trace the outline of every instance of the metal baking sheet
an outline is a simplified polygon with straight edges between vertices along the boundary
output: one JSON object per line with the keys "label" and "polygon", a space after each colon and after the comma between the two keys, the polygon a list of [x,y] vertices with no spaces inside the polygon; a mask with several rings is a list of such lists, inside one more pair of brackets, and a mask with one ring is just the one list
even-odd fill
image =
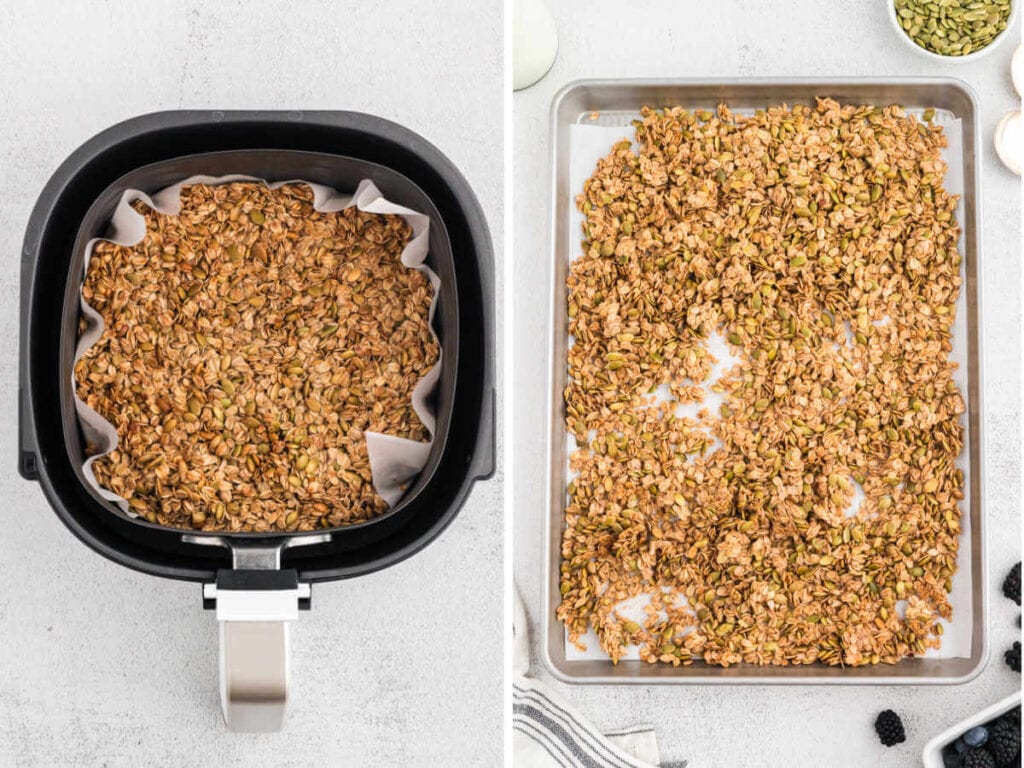
{"label": "metal baking sheet", "polygon": [[[979,246],[979,109],[975,95],[964,82],[950,78],[907,78],[903,79],[681,80],[589,80],[569,84],[555,96],[551,116],[551,295],[552,323],[549,341],[548,476],[548,509],[544,531],[546,552],[542,625],[545,660],[554,675],[569,683],[678,684],[960,684],[979,674],[987,658],[987,599],[984,537],[982,435],[982,341],[978,267]],[[567,251],[579,222],[574,218],[576,189],[570,184],[570,132],[573,125],[594,122],[596,112],[601,125],[623,125],[623,137],[630,134],[629,122],[644,105],[711,109],[723,102],[738,112],[782,104],[813,104],[816,97],[830,97],[842,103],[899,104],[909,111],[932,108],[961,123],[961,155],[954,164],[962,173],[962,197],[957,213],[962,232],[963,277],[959,347],[963,355],[961,386],[966,397],[966,445],[962,459],[969,486],[962,508],[966,518],[961,562],[962,576],[969,577],[970,651],[963,658],[907,658],[897,664],[847,668],[818,664],[786,667],[739,664],[725,668],[699,663],[677,667],[625,659],[614,666],[608,658],[575,658],[567,652],[565,630],[554,614],[560,599],[558,584],[569,441],[564,426],[564,393],[568,336],[565,283],[567,265],[576,254]]]}

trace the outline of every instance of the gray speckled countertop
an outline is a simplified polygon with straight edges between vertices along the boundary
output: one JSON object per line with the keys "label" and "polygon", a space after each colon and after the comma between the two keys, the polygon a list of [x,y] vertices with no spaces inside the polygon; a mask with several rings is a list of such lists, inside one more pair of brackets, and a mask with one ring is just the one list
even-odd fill
{"label": "gray speckled countertop", "polygon": [[398,121],[434,142],[463,171],[482,202],[499,249],[502,210],[501,151],[495,146],[502,106],[501,15],[444,1],[395,2],[383,13],[376,3],[302,2],[23,2],[0,0],[0,310],[7,332],[0,339],[0,491],[7,510],[0,545],[0,763],[10,767],[264,766],[493,766],[501,760],[501,479],[477,486],[457,519],[441,538],[413,559],[369,577],[315,586],[312,612],[304,613],[292,630],[293,699],[283,734],[226,734],[220,718],[217,689],[217,627],[212,613],[202,611],[199,586],[147,577],[108,562],[76,540],[51,511],[39,488],[16,475],[18,256],[31,205],[52,171],[84,140],[122,119],[160,109],[199,108],[355,109]]}
{"label": "gray speckled countertop", "polygon": [[[1000,595],[999,584],[1011,564],[1020,558],[1020,379],[1021,203],[1020,180],[1002,167],[991,148],[992,131],[1003,113],[1019,106],[1007,71],[1014,46],[1009,40],[978,63],[937,65],[901,45],[887,17],[884,0],[787,0],[767,4],[727,0],[700,3],[636,2],[628,5],[561,0],[552,3],[559,31],[559,55],[551,72],[538,84],[514,96],[514,256],[515,378],[512,383],[514,424],[515,577],[531,615],[535,672],[605,729],[646,721],[656,725],[664,761],[689,761],[690,768],[917,766],[924,743],[938,732],[1014,691],[1022,681],[1003,664],[1002,652],[1016,638],[1019,609]],[[552,681],[540,663],[537,633],[541,590],[544,444],[530,437],[540,431],[547,400],[543,363],[525,364],[537,359],[538,341],[547,335],[549,110],[553,94],[571,80],[589,77],[657,77],[828,76],[947,75],[967,80],[980,97],[983,140],[982,265],[986,351],[987,519],[991,581],[991,660],[980,676],[966,685],[950,687],[651,687],[569,686]],[[909,741],[888,751],[879,744],[871,726],[876,713],[887,706],[903,715]]]}

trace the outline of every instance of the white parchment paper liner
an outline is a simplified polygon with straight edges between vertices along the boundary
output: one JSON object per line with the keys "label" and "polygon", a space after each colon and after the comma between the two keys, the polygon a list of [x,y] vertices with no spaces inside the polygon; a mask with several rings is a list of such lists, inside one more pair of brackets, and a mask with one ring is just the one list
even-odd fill
{"label": "white parchment paper liner", "polygon": [[[631,124],[640,114],[620,112],[600,115],[599,120],[587,121],[570,126],[569,141],[569,186],[572,198],[568,207],[570,220],[565,256],[570,262],[578,257],[582,215],[576,208],[575,197],[593,172],[597,162],[608,154],[615,143],[625,138],[634,139],[634,149],[638,149]],[[961,529],[957,565],[949,598],[953,611],[953,620],[938,619],[944,626],[941,647],[927,649],[926,658],[970,658],[973,628],[971,523],[970,512],[964,500],[961,504]],[[962,196],[964,192],[962,127],[960,119],[948,111],[935,110],[934,123],[943,127],[949,145],[940,152],[948,167],[943,186],[950,194],[961,196],[956,213],[961,229],[958,250],[966,258]],[[961,275],[964,279],[956,304],[956,315],[952,331],[952,351],[950,359],[958,366],[953,375],[969,413],[967,307],[965,267],[961,266]],[[704,387],[705,401],[701,407],[715,408],[709,404],[718,402],[718,395],[710,390],[710,385],[735,362],[724,340],[712,336],[709,349],[719,361]],[[568,641],[568,631],[564,632],[566,660],[608,660],[592,628],[580,638],[587,650],[581,650]],[[961,419],[964,426],[964,446],[955,464],[964,472],[964,499],[971,499],[969,461],[972,436],[966,414]],[[625,617],[641,622],[646,618],[643,608],[649,603],[645,595],[621,605],[619,611]],[[630,646],[622,659],[639,659],[639,648]],[[566,455],[566,462],[577,447],[570,434]],[[906,109],[906,113],[921,117],[924,109]],[[752,114],[752,110],[733,110],[737,114]],[[566,477],[571,480],[573,473],[566,467]],[[688,415],[695,416],[697,406]],[[856,495],[853,504],[860,504]],[[897,609],[902,610],[902,600]]]}
{"label": "white parchment paper liner", "polygon": [[[217,177],[199,175],[191,177],[158,192],[151,197],[138,190],[126,190],[117,205],[110,222],[110,234],[104,238],[94,238],[87,243],[82,280],[87,272],[94,246],[103,239],[125,247],[135,245],[144,238],[146,229],[145,218],[130,207],[133,202],[142,201],[150,208],[164,214],[177,215],[181,209],[180,193],[183,186],[198,184],[216,185],[239,181],[259,182],[274,190],[286,184],[304,184],[313,191],[313,209],[324,213],[337,212],[352,206],[367,212],[401,216],[411,227],[413,235],[400,256],[405,267],[422,272],[430,282],[433,292],[428,316],[433,337],[438,343],[439,359],[417,384],[412,393],[412,408],[431,436],[427,442],[418,442],[392,435],[366,431],[365,435],[374,488],[390,508],[399,501],[411,480],[421,472],[427,461],[434,437],[436,417],[429,400],[440,376],[442,351],[433,324],[441,282],[437,274],[424,264],[428,251],[430,221],[428,216],[389,202],[370,180],[362,180],[353,195],[344,195],[329,187],[300,180],[271,182],[244,175],[229,175]],[[92,466],[95,461],[116,448],[118,437],[115,427],[78,397],[73,366],[71,374],[76,410],[86,442],[100,450],[84,462],[83,472],[88,482],[100,497],[112,502],[129,517],[137,517],[124,498],[101,486],[96,479]],[[98,341],[104,329],[102,317],[83,297],[80,290],[81,312],[86,321],[86,328],[79,338],[74,359],[76,364],[86,351]]]}

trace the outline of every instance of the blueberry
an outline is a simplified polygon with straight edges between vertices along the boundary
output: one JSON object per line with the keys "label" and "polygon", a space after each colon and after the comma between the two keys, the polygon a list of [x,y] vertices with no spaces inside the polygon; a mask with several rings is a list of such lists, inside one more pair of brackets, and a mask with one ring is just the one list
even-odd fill
{"label": "blueberry", "polygon": [[962,754],[971,748],[964,742],[963,738],[959,738],[954,744],[955,749],[958,754]]}
{"label": "blueberry", "polygon": [[968,747],[981,747],[987,742],[989,734],[988,730],[983,726],[977,726],[964,733],[962,738]]}

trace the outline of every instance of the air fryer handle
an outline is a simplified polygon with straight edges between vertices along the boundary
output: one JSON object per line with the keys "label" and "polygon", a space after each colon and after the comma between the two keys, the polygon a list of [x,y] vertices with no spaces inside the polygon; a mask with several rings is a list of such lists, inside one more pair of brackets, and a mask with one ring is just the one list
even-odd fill
{"label": "air fryer handle", "polygon": [[298,583],[296,570],[290,569],[268,570],[239,568],[218,570],[216,584],[204,584],[204,604],[215,609],[220,626],[220,692],[222,711],[229,731],[260,732],[278,731],[282,728],[289,692],[289,622],[297,619],[299,608],[309,608],[311,592],[309,583]]}
{"label": "air fryer handle", "polygon": [[229,730],[243,732],[269,732],[281,730],[289,692],[289,627],[286,621],[220,621],[220,691],[222,711]]}

